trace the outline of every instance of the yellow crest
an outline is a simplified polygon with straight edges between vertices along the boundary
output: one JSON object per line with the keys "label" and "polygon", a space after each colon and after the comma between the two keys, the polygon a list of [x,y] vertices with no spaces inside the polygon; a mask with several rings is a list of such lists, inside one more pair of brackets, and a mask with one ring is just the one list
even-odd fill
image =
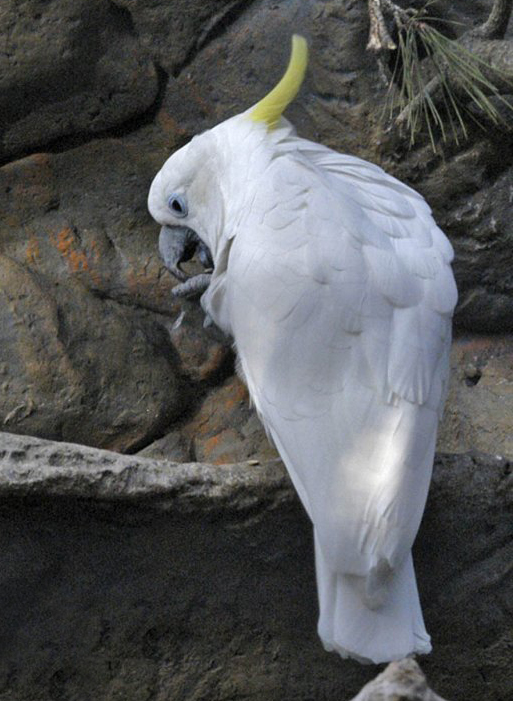
{"label": "yellow crest", "polygon": [[308,44],[304,37],[297,35],[292,36],[292,48],[288,66],[285,73],[279,82],[262,100],[258,102],[248,116],[254,121],[267,123],[269,129],[275,128],[288,104],[294,99],[302,84],[308,61]]}

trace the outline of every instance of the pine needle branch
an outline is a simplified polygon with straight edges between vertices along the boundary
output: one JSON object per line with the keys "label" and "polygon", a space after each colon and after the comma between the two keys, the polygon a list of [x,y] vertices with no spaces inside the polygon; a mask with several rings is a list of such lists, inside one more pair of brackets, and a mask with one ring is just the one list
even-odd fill
{"label": "pine needle branch", "polygon": [[[393,95],[393,86],[397,83],[395,105],[389,97],[390,116],[399,109],[395,124],[408,128],[410,135],[410,145],[414,144],[419,132],[426,127],[432,147],[436,149],[435,133],[439,133],[442,141],[447,141],[449,131],[457,143],[460,138],[468,138],[466,117],[483,126],[479,114],[496,125],[504,120],[491,98],[499,99],[513,112],[513,107],[501,97],[494,82],[495,78],[507,83],[510,77],[500,73],[459,41],[448,38],[432,24],[426,10],[430,2],[426,3],[421,10],[403,10],[389,0],[369,0],[381,13],[381,19],[385,22],[383,12],[392,14],[397,34],[397,50],[396,67],[391,78],[389,96]],[[513,0],[495,0],[490,16],[483,25],[462,35],[489,39],[490,34],[504,32],[513,4]],[[382,52],[387,48],[385,44],[371,47]],[[477,115],[470,112],[470,106],[477,108]]]}

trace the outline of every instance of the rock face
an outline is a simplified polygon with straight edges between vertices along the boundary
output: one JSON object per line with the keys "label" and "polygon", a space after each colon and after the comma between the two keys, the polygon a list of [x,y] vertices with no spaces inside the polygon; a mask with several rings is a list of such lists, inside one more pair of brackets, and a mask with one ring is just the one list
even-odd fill
{"label": "rock face", "polygon": [[428,687],[426,679],[417,663],[412,659],[407,658],[400,661],[389,664],[387,668],[371,682],[366,685],[352,701],[395,701],[399,698],[403,701],[445,701]]}
{"label": "rock face", "polygon": [[108,0],[92,3],[87,0],[53,0],[43,3],[33,0],[21,4],[15,0],[6,0],[0,9],[0,34],[4,48],[0,60],[0,127],[2,134],[0,142],[0,160],[51,143],[60,137],[84,133],[94,133],[124,122],[146,111],[154,103],[158,90],[158,81],[155,67],[135,36],[130,14]]}
{"label": "rock face", "polygon": [[[180,382],[172,362],[167,336],[159,325],[141,311],[130,314],[121,307],[86,294],[80,285],[68,285],[66,290],[50,290],[24,267],[5,257],[0,257],[0,293],[4,303],[0,308],[0,318],[6,342],[0,346],[0,405],[4,426],[15,425],[19,431],[63,440],[67,438],[123,450],[136,446],[152,431],[156,432],[170,421],[183,407]],[[131,373],[127,374],[124,368],[137,358]]]}
{"label": "rock face", "polygon": [[[473,134],[470,142],[448,145],[443,159],[421,143],[410,152],[400,134],[385,131],[380,117],[386,95],[375,60],[365,49],[368,21],[365,3],[294,0],[286,3],[229,0],[194,3],[127,0],[56,0],[8,1],[0,9],[0,32],[7,48],[0,58],[0,190],[0,423],[5,429],[125,451],[142,449],[170,434],[171,438],[155,447],[212,461],[264,456],[266,442],[251,413],[208,408],[225,402],[222,384],[233,371],[229,340],[205,334],[197,305],[173,301],[169,293],[174,283],[157,258],[157,228],[146,211],[146,195],[153,176],[170,152],[190,136],[253,104],[276,81],[286,60],[291,30],[301,31],[309,37],[312,58],[306,85],[288,113],[302,135],[375,161],[422,191],[455,244],[460,303],[455,322],[470,331],[513,331],[512,225],[513,217],[509,186],[512,163],[504,134],[491,129]],[[440,4],[440,12],[468,27],[485,19],[492,2]],[[467,420],[462,449],[487,446],[472,441],[473,423]],[[497,384],[508,377],[506,365],[495,370]],[[498,452],[512,449],[505,438]]]}
{"label": "rock face", "polygon": [[446,409],[440,427],[438,442],[438,450],[445,452],[466,452],[470,450],[477,450],[485,453],[502,455],[513,459],[513,341],[511,337],[461,336],[453,343],[452,362],[452,372]]}
{"label": "rock face", "polygon": [[8,195],[6,212],[0,224],[0,310],[2,341],[0,348],[0,416],[5,428],[44,437],[76,441],[122,451],[136,449],[164,431],[171,421],[195,403],[194,394],[202,393],[201,385],[216,375],[226,359],[228,344],[202,334],[201,350],[192,351],[203,322],[197,308],[190,307],[179,330],[172,328],[181,310],[170,298],[171,281],[160,265],[156,249],[156,233],[146,214],[146,192],[154,167],[138,149],[110,139],[56,154],[30,156],[0,168],[0,190]]}
{"label": "rock face", "polygon": [[[273,461],[260,465],[177,464],[0,433],[0,641],[0,700],[35,701],[54,699],[146,701],[253,698],[258,701],[277,699],[350,699],[379,670],[325,653],[315,633],[317,612],[310,524],[280,463]],[[511,575],[513,483],[509,463],[473,454],[438,459],[426,514],[416,543],[414,556],[427,627],[433,637],[434,653],[419,659],[431,685],[443,698],[482,701],[509,698],[513,687],[511,652],[513,623]],[[402,673],[402,691],[419,689],[419,674],[407,684]]]}
{"label": "rock face", "polygon": [[[312,59],[306,84],[287,114],[303,136],[376,162],[423,193],[456,247],[455,271],[460,292],[450,394],[439,440],[439,457],[415,559],[435,653],[421,662],[433,687],[446,698],[485,701],[511,697],[511,508],[513,309],[513,226],[511,133],[491,126],[434,153],[424,140],[410,151],[405,136],[386,128],[381,117],[387,93],[374,58],[365,49],[368,31],[367,3],[324,0],[201,0],[96,0],[4,0],[0,8],[0,275],[0,429],[142,455],[130,457],[0,433],[0,639],[0,701],[219,699],[337,699],[353,696],[376,672],[325,654],[315,636],[316,609],[310,527],[234,372],[231,341],[204,326],[198,302],[176,301],[170,295],[174,283],[156,254],[158,229],[145,208],[149,183],[168,155],[193,135],[252,105],[277,81],[287,57],[292,30],[309,37]],[[484,21],[493,2],[441,2],[439,13],[468,27]],[[155,458],[210,463],[179,466]]]}

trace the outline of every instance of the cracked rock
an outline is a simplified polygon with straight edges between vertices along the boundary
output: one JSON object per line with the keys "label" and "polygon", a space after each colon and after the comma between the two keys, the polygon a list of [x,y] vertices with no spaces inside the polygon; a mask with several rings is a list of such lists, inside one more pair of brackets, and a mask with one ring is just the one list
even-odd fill
{"label": "cracked rock", "polygon": [[[316,635],[317,608],[311,526],[279,461],[228,465],[180,464],[3,433],[0,437],[0,700],[21,701],[61,698],[92,700],[152,701],[250,698],[260,701],[275,699],[350,699],[372,680],[357,699],[435,701],[414,662],[407,660],[391,666],[374,681],[380,667],[361,665],[325,652]],[[513,681],[511,662],[513,532],[511,518],[511,469],[507,461],[487,455],[469,454],[437,458],[426,512],[415,546],[414,558],[426,624],[432,636],[433,653],[417,658],[433,689],[449,701],[493,701],[510,698]]]}

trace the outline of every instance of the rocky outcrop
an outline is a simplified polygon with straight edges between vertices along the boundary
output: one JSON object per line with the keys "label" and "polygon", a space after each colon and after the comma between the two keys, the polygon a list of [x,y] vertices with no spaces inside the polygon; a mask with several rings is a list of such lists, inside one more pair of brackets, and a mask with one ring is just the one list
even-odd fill
{"label": "rocky outcrop", "polygon": [[181,461],[194,460],[216,464],[235,462],[251,459],[259,462],[279,457],[250,403],[247,389],[238,378],[232,376],[219,386],[211,390],[192,415],[177,423],[173,431],[147,446],[138,453],[142,456]]}
{"label": "rocky outcrop", "polygon": [[107,0],[91,3],[86,0],[54,0],[46,3],[30,0],[21,5],[15,0],[6,0],[0,9],[0,33],[3,49],[0,58],[0,160],[47,145],[62,137],[95,133],[120,124],[145,112],[155,101],[158,91],[158,78],[155,66],[141,46],[134,32],[130,14]]}
{"label": "rocky outcrop", "polygon": [[[368,28],[366,4],[346,0],[238,1],[48,0],[4,1],[0,9],[0,33],[5,49],[0,56],[0,423],[2,430],[140,454],[125,455],[0,433],[0,701],[33,701],[45,699],[199,699],[351,698],[377,672],[324,653],[315,635],[316,608],[310,526],[234,372],[230,340],[204,326],[198,302],[176,301],[170,295],[174,283],[157,256],[158,229],[145,209],[148,185],[166,157],[192,135],[252,105],[275,82],[286,59],[292,30],[308,35],[312,56],[307,82],[287,114],[303,136],[376,162],[424,194],[456,248],[455,270],[460,292],[451,384],[428,507],[415,550],[416,566],[434,653],[421,662],[433,687],[445,698],[490,701],[511,695],[511,508],[513,308],[511,134],[491,126],[435,153],[424,141],[409,151],[405,137],[381,120],[386,92],[375,59],[365,50]],[[438,11],[467,27],[484,21],[492,2],[443,2]]]}
{"label": "rocky outcrop", "polygon": [[229,343],[201,333],[202,317],[196,306],[189,305],[186,312],[170,299],[171,278],[158,261],[155,230],[146,213],[146,192],[154,167],[142,150],[115,140],[105,140],[57,154],[30,156],[0,168],[0,191],[7,194],[7,206],[0,224],[0,312],[2,340],[0,347],[0,416],[5,429],[50,438],[75,441],[121,451],[134,450],[162,434],[173,419],[184,414],[204,391],[200,386],[217,375],[225,365]]}
{"label": "rocky outcrop", "polygon": [[387,668],[371,682],[367,684],[352,701],[396,701],[400,699],[404,701],[445,701],[429,688],[426,679],[417,663],[412,659],[405,659],[400,661],[389,664]]}
{"label": "rocky outcrop", "polygon": [[[157,257],[157,228],[146,211],[146,196],[151,179],[169,153],[191,136],[255,102],[273,83],[286,59],[290,32],[297,29],[309,36],[312,60],[306,85],[288,113],[302,135],[375,161],[424,193],[457,249],[455,268],[461,295],[455,323],[467,329],[512,332],[511,221],[509,136],[494,129],[473,134],[470,142],[447,146],[444,158],[421,145],[410,151],[397,131],[386,132],[380,117],[386,93],[374,58],[365,50],[368,23],[365,3],[294,0],[286,3],[227,0],[195,4],[102,0],[93,4],[77,0],[26,1],[22,7],[12,1],[2,4],[0,26],[7,46],[1,61],[0,135],[0,292],[0,423],[5,429],[125,451],[142,449],[170,434],[155,450],[212,461],[264,457],[266,442],[254,419],[243,406],[238,416],[229,409],[223,423],[220,407],[226,406],[221,382],[235,383],[229,340],[203,331],[201,314],[194,303],[175,302],[169,294],[174,282]],[[499,364],[484,383],[452,392],[448,412],[452,426],[460,409],[451,402],[473,402],[487,384],[509,383],[508,364]],[[476,3],[440,3],[440,12],[469,26],[486,18],[490,2]],[[488,450],[486,430],[473,442],[476,424],[465,418],[458,436],[447,437],[446,445]],[[494,417],[501,410],[509,420],[508,399],[501,392]],[[507,453],[511,448],[504,431],[496,451]]]}
{"label": "rocky outcrop", "polygon": [[[275,460],[257,465],[178,464],[0,433],[0,698],[12,701],[69,698],[102,700],[147,701],[251,698],[264,701],[279,698],[349,699],[378,672],[375,666],[362,666],[324,651],[315,633],[317,613],[311,527],[281,464]],[[423,608],[435,651],[418,659],[433,688],[444,698],[486,701],[509,697],[513,684],[511,664],[513,532],[510,511],[513,505],[513,482],[509,462],[475,454],[438,458],[427,508],[414,553]],[[399,674],[386,673],[386,680],[402,684],[402,692],[427,688],[408,662]]]}

